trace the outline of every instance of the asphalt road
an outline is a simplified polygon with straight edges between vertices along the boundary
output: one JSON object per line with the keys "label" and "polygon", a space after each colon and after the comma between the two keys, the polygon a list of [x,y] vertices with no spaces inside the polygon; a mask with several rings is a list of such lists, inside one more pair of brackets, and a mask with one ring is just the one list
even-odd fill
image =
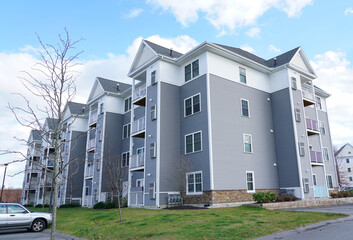
{"label": "asphalt road", "polygon": [[[35,232],[30,232],[26,230],[10,230],[8,231],[0,231],[0,239],[3,240],[49,240],[50,238],[50,230],[44,230],[43,232],[33,233]],[[78,238],[64,234],[58,233],[56,233],[56,240],[80,240],[80,238]]]}
{"label": "asphalt road", "polygon": [[288,240],[329,240],[333,239],[340,240],[353,240],[353,204],[348,205],[340,205],[332,206],[314,207],[304,208],[290,209],[286,209],[282,211],[296,211],[317,212],[340,213],[351,215],[349,217],[333,220],[316,223],[308,226],[267,236],[256,239],[259,240],[277,240],[281,239]]}

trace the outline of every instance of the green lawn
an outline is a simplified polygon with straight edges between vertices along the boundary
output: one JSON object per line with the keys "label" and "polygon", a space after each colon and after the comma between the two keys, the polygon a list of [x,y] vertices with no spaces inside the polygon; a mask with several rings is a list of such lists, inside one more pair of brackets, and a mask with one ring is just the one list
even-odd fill
{"label": "green lawn", "polygon": [[[347,216],[342,214],[291,212],[269,210],[253,207],[241,207],[195,210],[159,210],[137,209],[122,209],[123,221],[119,223],[118,209],[99,210],[83,208],[63,209],[58,209],[57,231],[88,239],[170,239],[249,239],[299,227],[313,223]],[[31,208],[30,210],[37,211],[42,210]]]}

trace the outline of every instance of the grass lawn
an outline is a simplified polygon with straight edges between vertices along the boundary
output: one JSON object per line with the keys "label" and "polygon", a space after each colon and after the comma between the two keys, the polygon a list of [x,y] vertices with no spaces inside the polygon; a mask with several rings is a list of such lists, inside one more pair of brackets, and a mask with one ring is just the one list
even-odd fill
{"label": "grass lawn", "polygon": [[[189,210],[167,210],[129,209],[122,209],[123,221],[119,223],[118,209],[99,210],[84,208],[58,209],[57,231],[87,239],[142,239],[146,238],[157,239],[250,239],[286,230],[292,229],[313,223],[347,216],[342,214],[318,213],[293,212],[268,210],[254,207],[241,206],[241,207],[211,209]],[[41,209],[29,208],[33,211],[40,211]]]}

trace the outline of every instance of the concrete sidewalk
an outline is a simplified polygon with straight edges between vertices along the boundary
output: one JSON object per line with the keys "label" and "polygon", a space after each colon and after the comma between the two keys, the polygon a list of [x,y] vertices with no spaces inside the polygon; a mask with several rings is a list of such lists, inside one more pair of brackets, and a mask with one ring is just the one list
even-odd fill
{"label": "concrete sidewalk", "polygon": [[[49,240],[50,238],[50,230],[47,230],[47,229],[42,232],[30,232],[26,230],[16,230],[0,231],[0,239],[3,240]],[[85,240],[80,238],[79,238],[65,234],[57,232],[56,231],[55,239],[58,240]]]}

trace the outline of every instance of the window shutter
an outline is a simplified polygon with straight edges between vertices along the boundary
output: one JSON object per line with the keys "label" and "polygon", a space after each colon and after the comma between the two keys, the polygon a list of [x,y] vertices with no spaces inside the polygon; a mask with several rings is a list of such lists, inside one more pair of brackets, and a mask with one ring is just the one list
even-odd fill
{"label": "window shutter", "polygon": [[297,90],[297,82],[295,77],[293,77],[291,78],[292,82],[292,88],[293,90]]}
{"label": "window shutter", "polygon": [[149,197],[150,199],[154,199],[156,198],[155,187],[155,183],[149,183]]}
{"label": "window shutter", "polygon": [[156,158],[156,143],[154,142],[155,143],[151,143],[150,146],[150,158]]}

